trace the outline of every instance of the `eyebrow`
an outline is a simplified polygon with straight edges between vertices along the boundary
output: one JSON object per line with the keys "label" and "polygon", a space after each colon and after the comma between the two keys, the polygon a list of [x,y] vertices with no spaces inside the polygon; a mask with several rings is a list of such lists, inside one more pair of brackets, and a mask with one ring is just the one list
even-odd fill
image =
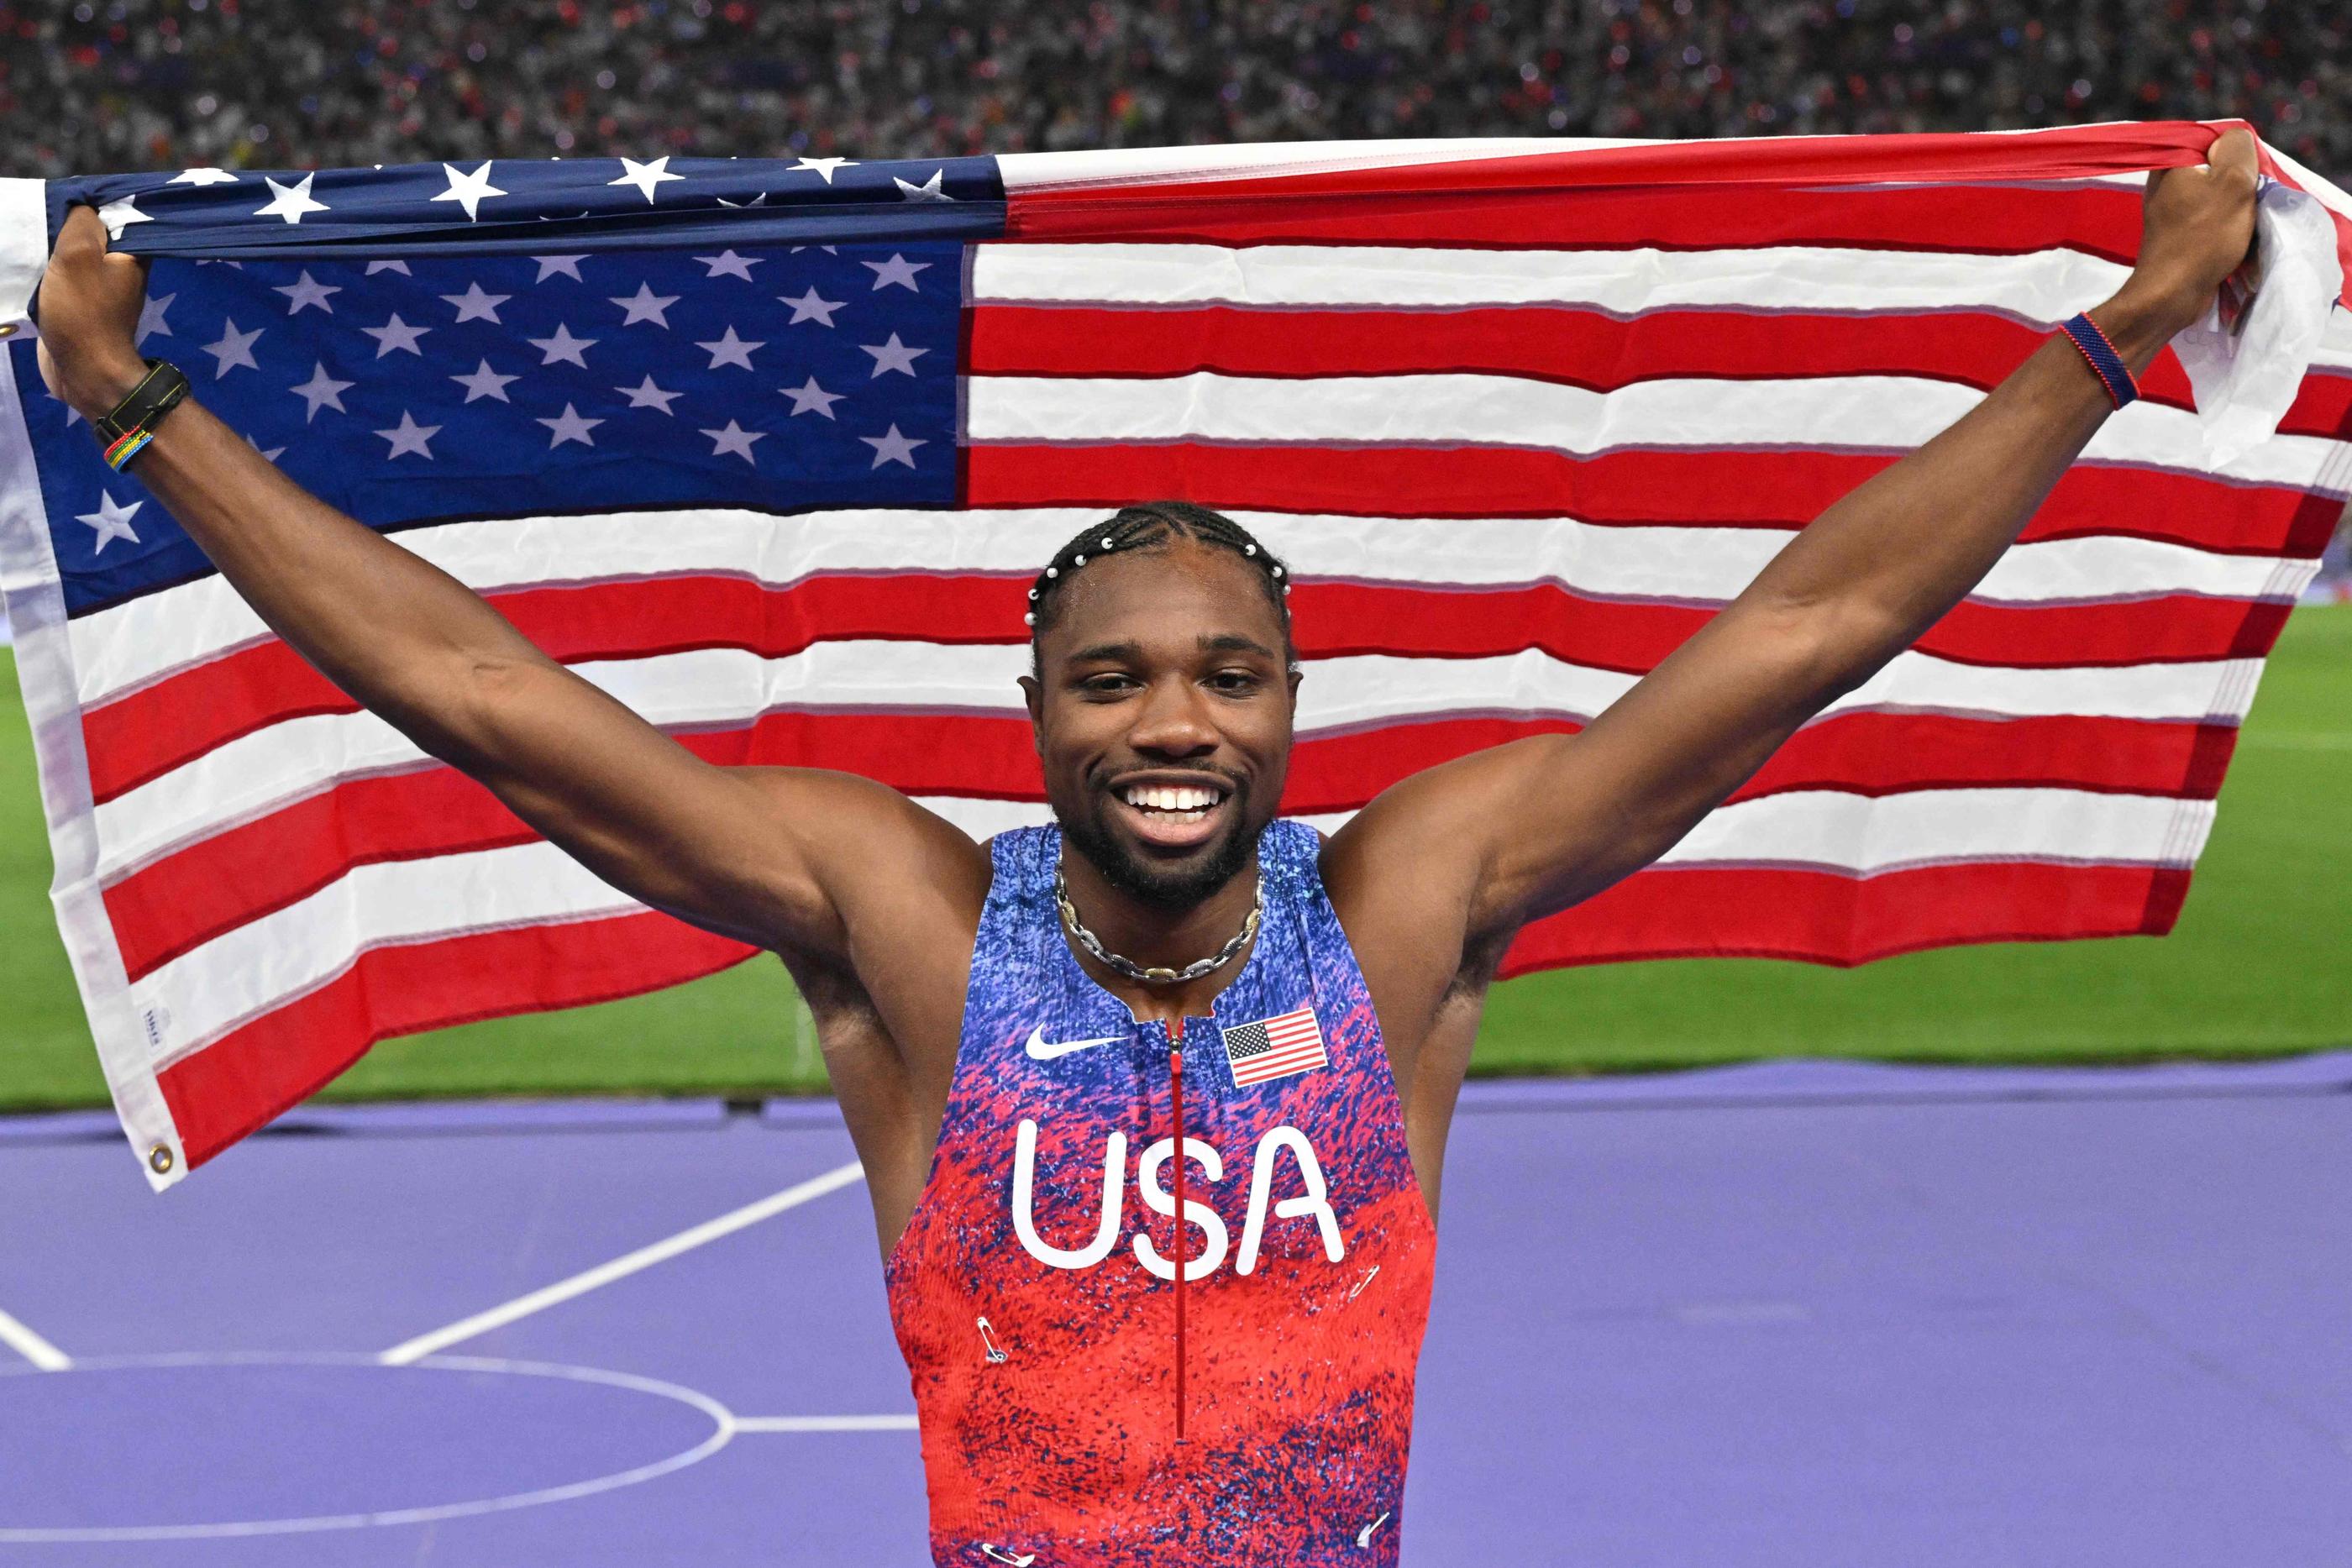
{"label": "eyebrow", "polygon": [[[1199,636],[1196,646],[1203,653],[1253,653],[1270,659],[1275,656],[1272,650],[1255,639],[1237,632]],[[1142,644],[1134,641],[1097,643],[1076,651],[1069,656],[1073,663],[1098,661],[1137,661],[1142,657]]]}

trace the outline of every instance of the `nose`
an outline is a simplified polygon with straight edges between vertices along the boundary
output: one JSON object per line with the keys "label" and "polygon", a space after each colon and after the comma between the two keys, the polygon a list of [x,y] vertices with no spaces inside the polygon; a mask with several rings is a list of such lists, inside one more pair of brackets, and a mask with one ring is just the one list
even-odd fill
{"label": "nose", "polygon": [[1221,737],[1210,718],[1203,697],[1189,678],[1175,674],[1152,682],[1129,734],[1129,743],[1137,752],[1171,758],[1197,757],[1215,750]]}

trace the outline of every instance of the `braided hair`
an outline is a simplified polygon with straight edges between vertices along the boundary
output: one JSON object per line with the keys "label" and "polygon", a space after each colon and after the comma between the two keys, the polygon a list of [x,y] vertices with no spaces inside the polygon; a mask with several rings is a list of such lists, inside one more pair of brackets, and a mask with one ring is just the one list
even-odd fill
{"label": "braided hair", "polygon": [[1058,621],[1063,591],[1074,574],[1092,559],[1145,549],[1164,549],[1179,539],[1230,551],[1259,568],[1258,580],[1282,627],[1286,664],[1297,664],[1287,600],[1290,580],[1287,568],[1239,523],[1215,511],[1189,502],[1168,500],[1128,506],[1108,520],[1085,529],[1061,548],[1035,580],[1028,595],[1034,670],[1044,634]]}

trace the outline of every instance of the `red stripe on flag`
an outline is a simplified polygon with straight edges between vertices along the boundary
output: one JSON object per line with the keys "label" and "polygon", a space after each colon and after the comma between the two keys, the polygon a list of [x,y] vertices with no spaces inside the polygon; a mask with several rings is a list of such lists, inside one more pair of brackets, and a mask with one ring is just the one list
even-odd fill
{"label": "red stripe on flag", "polygon": [[1799,869],[1656,868],[1643,872],[1580,905],[1528,926],[1510,949],[1499,972],[1507,977],[1546,967],[1647,957],[1742,956],[1797,959],[1845,967],[1928,947],[1959,944],[2164,934],[2176,919],[2190,877],[2187,868],[1989,862],[1916,868],[1861,878]]}
{"label": "red stripe on flag", "polygon": [[733,966],[761,951],[698,930],[667,915],[651,913],[470,934],[371,949],[327,985],[263,1015],[161,1071],[159,1082],[191,1167],[200,1165],[327,1083],[382,1039],[495,1017],[618,999],[695,979]]}
{"label": "red stripe on flag", "polygon": [[[1901,455],[1824,451],[1625,451],[1588,457],[1524,448],[1181,443],[1006,443],[971,448],[969,504],[983,507],[1042,506],[1118,507],[1142,497],[1181,498],[1217,507],[1372,517],[1577,517],[1595,523],[1801,527]],[[2143,538],[2231,553],[2315,557],[2333,530],[2344,500],[2279,486],[2235,485],[2191,474],[2080,463],[2066,472],[2021,536],[2022,541],[2097,536]]]}

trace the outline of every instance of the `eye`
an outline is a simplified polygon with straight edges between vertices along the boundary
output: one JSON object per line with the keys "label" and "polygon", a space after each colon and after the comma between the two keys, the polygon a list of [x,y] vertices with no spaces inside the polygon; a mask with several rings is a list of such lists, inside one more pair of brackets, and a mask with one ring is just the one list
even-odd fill
{"label": "eye", "polygon": [[1084,677],[1078,682],[1078,688],[1082,694],[1091,696],[1113,697],[1121,695],[1137,687],[1137,684],[1130,676],[1116,672],[1105,672]]}
{"label": "eye", "polygon": [[1242,669],[1229,669],[1217,672],[1210,677],[1210,683],[1213,689],[1230,695],[1243,695],[1258,689],[1263,683],[1255,672]]}

